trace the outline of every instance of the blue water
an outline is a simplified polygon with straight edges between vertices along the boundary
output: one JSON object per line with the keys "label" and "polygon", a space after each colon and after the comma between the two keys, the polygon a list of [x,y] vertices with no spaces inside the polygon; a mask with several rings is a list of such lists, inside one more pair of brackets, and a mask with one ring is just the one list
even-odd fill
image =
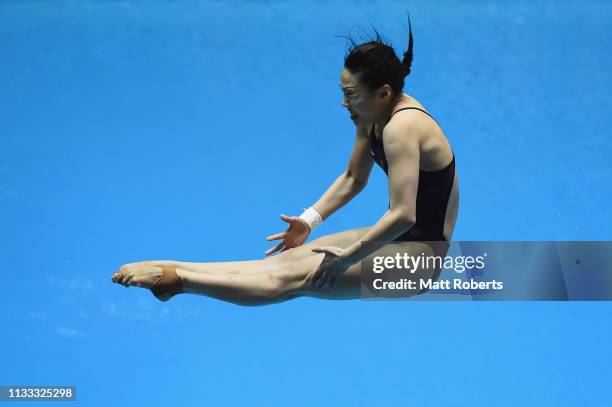
{"label": "blue water", "polygon": [[[462,303],[327,301],[305,298],[266,307],[246,308],[199,296],[180,296],[167,303],[157,302],[148,291],[111,284],[111,275],[121,264],[143,260],[225,261],[258,258],[272,245],[264,237],[285,229],[279,213],[298,214],[317,199],[346,166],[355,129],[342,105],[338,82],[347,43],[334,35],[346,35],[351,26],[376,27],[401,53],[407,47],[406,11],[410,11],[415,44],[413,67],[404,91],[420,100],[442,126],[454,150],[461,191],[461,207],[454,240],[610,240],[611,129],[612,3],[604,1],[425,2],[135,1],[3,1],[0,5],[0,241],[4,269],[0,294],[0,385],[77,385],[77,405],[254,405],[575,406],[610,406],[611,328],[609,303]],[[316,230],[313,237],[375,223],[388,207],[385,175],[376,166],[365,191]]]}

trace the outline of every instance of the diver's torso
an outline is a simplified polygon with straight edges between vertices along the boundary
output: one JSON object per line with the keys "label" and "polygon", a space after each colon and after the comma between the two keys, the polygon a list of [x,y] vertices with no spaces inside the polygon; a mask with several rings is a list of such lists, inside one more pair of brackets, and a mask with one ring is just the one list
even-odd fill
{"label": "diver's torso", "polygon": [[[423,240],[432,240],[440,238],[440,231],[445,240],[450,241],[453,234],[458,214],[459,202],[459,186],[454,153],[441,128],[433,118],[428,116],[425,112],[430,113],[415,99],[410,96],[408,101],[398,103],[393,110],[392,120],[397,120],[403,112],[411,112],[422,116],[423,124],[428,129],[420,136],[420,180],[423,184],[428,183],[427,188],[422,184],[420,190],[421,196],[417,197],[417,211],[421,213],[421,223],[417,212],[417,222],[411,233],[416,239],[423,236]],[[377,164],[386,171],[386,161],[382,147],[381,138],[381,131],[376,125],[372,125],[373,148],[377,149],[376,154],[381,159]],[[398,110],[408,108],[421,108],[424,112],[414,109]],[[428,204],[434,210],[435,214],[428,210]],[[419,230],[419,223],[424,226],[423,231]],[[434,225],[438,230],[428,230]],[[433,184],[438,182],[440,184],[438,188]]]}

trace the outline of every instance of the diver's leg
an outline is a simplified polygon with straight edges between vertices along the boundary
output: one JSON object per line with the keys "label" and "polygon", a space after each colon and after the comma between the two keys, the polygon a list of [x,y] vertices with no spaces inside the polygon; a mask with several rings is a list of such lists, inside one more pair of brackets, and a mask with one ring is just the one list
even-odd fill
{"label": "diver's leg", "polygon": [[[315,247],[326,246],[334,246],[345,248],[357,241],[366,234],[370,227],[363,227],[321,236],[314,240],[299,246],[274,255],[255,260],[237,261],[211,262],[189,262],[170,260],[145,261],[126,264],[129,265],[136,265],[140,264],[145,265],[163,267],[174,267],[194,272],[239,274],[245,272],[255,271],[263,267],[267,269],[280,265],[284,266],[290,260],[297,261],[311,256],[315,254],[311,249]],[[266,263],[263,261],[271,261]]]}
{"label": "diver's leg", "polygon": [[[301,286],[307,269],[299,262],[288,259],[282,262],[274,262],[269,259],[264,259],[247,267],[241,262],[227,262],[241,268],[242,273],[212,272],[201,273],[179,268],[167,266],[158,266],[135,263],[122,266],[113,276],[113,282],[126,286],[136,286],[150,289],[156,297],[162,301],[167,301],[174,295],[178,293],[189,293],[203,295],[241,305],[262,305],[285,301],[298,296],[292,294],[295,289]],[[313,253],[313,257],[320,257],[319,262],[323,258],[322,254]],[[309,264],[314,264],[311,260]]]}
{"label": "diver's leg", "polygon": [[[314,275],[325,255],[321,253],[314,253],[298,260],[286,257],[277,263],[267,262],[269,268],[259,268],[250,272],[237,275],[200,273],[179,270],[186,292],[208,296],[241,305],[262,305],[282,302],[303,296],[307,296],[324,299],[345,300],[361,298],[361,262],[354,263],[338,280],[334,288],[314,289],[312,285]],[[397,244],[387,245],[373,253],[369,256],[393,256],[399,252],[406,252],[411,256],[434,255],[432,248],[427,244],[420,242],[401,242]],[[419,271],[419,278],[425,278],[430,277]]]}
{"label": "diver's leg", "polygon": [[184,292],[194,294],[202,295],[243,306],[253,306],[266,305],[283,302],[298,296],[289,293],[300,284],[297,279],[285,277],[287,270],[278,270],[272,269],[263,271],[254,271],[237,274],[219,273],[201,273],[184,270],[177,270],[178,275],[183,281]]}
{"label": "diver's leg", "polygon": [[[333,288],[313,289],[312,278],[325,255],[321,253],[314,253],[307,257],[297,260],[285,257],[283,261],[273,262],[268,259],[264,259],[247,272],[235,274],[227,273],[200,273],[178,268],[176,270],[183,292],[202,295],[241,305],[261,305],[277,303],[302,296],[308,296],[327,299],[361,299],[361,262],[355,263],[340,277]],[[120,276],[113,277],[115,282],[147,288],[151,288],[161,275],[160,267],[140,265],[119,269]],[[433,252],[428,245],[417,242],[402,242],[402,245],[387,245],[369,256],[392,255],[400,250],[405,251],[416,257],[421,254],[431,255]]]}
{"label": "diver's leg", "polygon": [[212,262],[191,262],[171,260],[158,260],[137,262],[126,264],[126,266],[142,265],[162,267],[173,267],[194,272],[205,272],[218,274],[221,273],[237,274],[245,271],[254,270],[262,264],[262,261],[267,259],[258,259],[254,260],[234,261]]}

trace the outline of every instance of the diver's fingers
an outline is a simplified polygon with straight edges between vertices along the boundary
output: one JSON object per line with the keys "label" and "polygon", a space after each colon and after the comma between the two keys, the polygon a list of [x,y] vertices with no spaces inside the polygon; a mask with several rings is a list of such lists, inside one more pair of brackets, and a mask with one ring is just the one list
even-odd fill
{"label": "diver's fingers", "polygon": [[282,242],[278,244],[274,247],[266,251],[265,254],[268,255],[273,253],[277,251],[282,247],[284,246],[285,242],[284,240],[283,242]]}
{"label": "diver's fingers", "polygon": [[273,235],[270,236],[265,239],[269,241],[273,240],[277,240],[285,237],[286,233],[287,232],[283,232]]}

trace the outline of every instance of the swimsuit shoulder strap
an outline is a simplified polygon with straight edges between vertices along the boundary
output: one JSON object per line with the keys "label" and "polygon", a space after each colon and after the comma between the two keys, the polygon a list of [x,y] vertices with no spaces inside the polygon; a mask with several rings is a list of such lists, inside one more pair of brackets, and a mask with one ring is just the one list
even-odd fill
{"label": "swimsuit shoulder strap", "polygon": [[[404,107],[406,108],[401,108],[394,112],[391,116],[391,117],[398,112],[404,110],[412,109],[419,110],[423,112],[433,119],[439,127],[439,124],[434,117],[429,114],[429,113],[422,109],[417,107]],[[370,132],[370,137],[374,139],[374,141],[377,141],[375,134],[375,124],[372,124],[372,126]]]}
{"label": "swimsuit shoulder strap", "polygon": [[429,114],[429,113],[422,109],[417,107],[407,107],[399,109],[392,114],[391,117],[396,113],[403,110],[412,109],[418,110],[423,112],[433,119],[437,123],[438,123],[434,117]]}

